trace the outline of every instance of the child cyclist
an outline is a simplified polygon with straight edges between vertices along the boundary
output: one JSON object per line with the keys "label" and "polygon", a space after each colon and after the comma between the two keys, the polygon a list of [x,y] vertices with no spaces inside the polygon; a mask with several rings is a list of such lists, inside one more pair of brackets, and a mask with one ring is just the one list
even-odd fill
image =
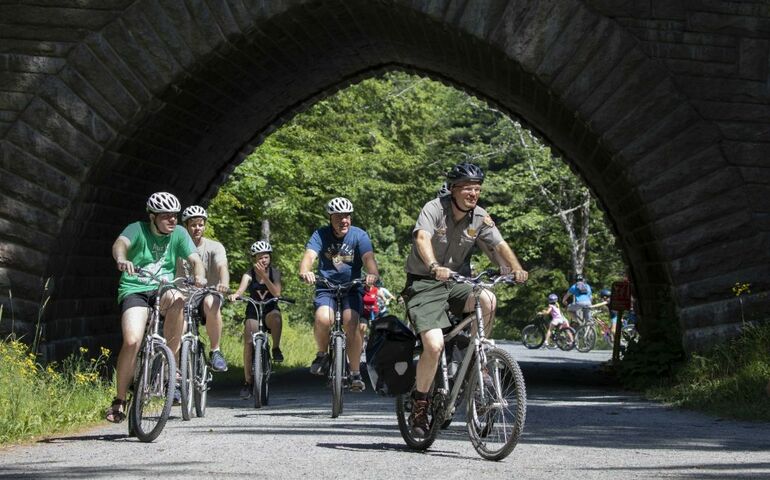
{"label": "child cyclist", "polygon": [[[280,271],[271,265],[271,258],[272,246],[266,241],[256,241],[250,248],[253,266],[243,275],[238,290],[228,298],[233,301],[247,290],[253,299],[263,301],[271,298],[280,296],[282,288]],[[251,381],[253,377],[251,371],[253,350],[252,335],[258,328],[256,307],[249,303],[246,309],[243,338],[244,344],[244,367],[245,383],[241,391],[241,398],[249,398],[252,391]],[[277,303],[272,303],[263,309],[265,327],[271,332],[273,342],[272,355],[273,362],[279,363],[284,360],[280,347],[282,324],[280,309]]]}
{"label": "child cyclist", "polygon": [[[544,346],[547,346],[554,327],[563,328],[569,327],[569,323],[563,316],[558,306],[558,297],[555,293],[548,294],[548,307],[539,313],[541,315],[550,315],[551,319],[545,337]],[[570,343],[575,342],[571,331],[567,330]]]}

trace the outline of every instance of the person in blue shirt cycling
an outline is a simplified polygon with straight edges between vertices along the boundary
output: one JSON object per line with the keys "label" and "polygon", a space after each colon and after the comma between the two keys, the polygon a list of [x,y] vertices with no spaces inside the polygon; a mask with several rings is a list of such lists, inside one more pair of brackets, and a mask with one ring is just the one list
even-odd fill
{"label": "person in blue shirt cycling", "polygon": [[[582,311],[582,320],[587,321],[591,319],[592,291],[591,287],[585,280],[583,274],[577,274],[575,283],[563,294],[562,303],[565,305],[572,318],[575,319],[578,311]],[[570,295],[574,298],[573,303],[569,304],[568,299]]]}
{"label": "person in blue shirt cycling", "polygon": [[[306,249],[299,267],[299,276],[305,282],[312,285],[316,283],[316,274],[311,269],[314,262],[318,260],[317,275],[334,283],[346,283],[361,276],[362,267],[365,267],[367,274],[365,280],[366,285],[374,285],[379,277],[378,268],[370,238],[364,230],[352,225],[351,216],[354,207],[349,200],[343,197],[337,197],[327,203],[326,212],[329,216],[329,225],[317,229],[306,244]],[[310,368],[312,374],[325,375],[329,366],[328,351],[329,337],[337,307],[342,309],[342,318],[345,331],[350,371],[350,387],[352,391],[363,391],[365,386],[360,373],[360,360],[363,343],[363,339],[358,325],[362,307],[362,294],[360,290],[351,290],[343,300],[343,306],[336,305],[335,295],[327,290],[317,287],[314,301],[315,313],[314,334],[317,346],[317,354]]]}

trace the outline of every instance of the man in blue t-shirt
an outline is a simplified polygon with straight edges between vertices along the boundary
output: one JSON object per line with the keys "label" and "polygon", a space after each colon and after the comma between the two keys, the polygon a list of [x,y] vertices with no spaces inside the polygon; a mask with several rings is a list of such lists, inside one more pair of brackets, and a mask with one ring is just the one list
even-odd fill
{"label": "man in blue t-shirt", "polygon": [[[378,269],[370,239],[367,232],[351,224],[352,203],[346,198],[338,197],[331,200],[326,206],[330,224],[316,230],[306,245],[306,250],[299,267],[300,278],[308,284],[316,284],[316,273],[311,271],[313,263],[318,259],[318,268],[317,275],[335,284],[346,283],[361,277],[362,266],[366,268],[367,273],[365,281],[366,285],[373,285],[379,277]],[[358,325],[362,304],[362,295],[360,290],[351,290],[343,299],[342,318],[345,331],[350,371],[350,387],[352,391],[364,391],[365,385],[360,374],[360,359],[363,341]],[[317,354],[310,368],[311,373],[318,375],[325,375],[329,365],[328,353],[329,337],[337,306],[335,293],[317,287],[314,300],[315,312],[315,321],[314,334],[318,350]]]}
{"label": "man in blue t-shirt", "polygon": [[[576,283],[571,286],[564,295],[561,302],[566,306],[568,311],[573,319],[575,319],[577,311],[582,311],[582,319],[584,322],[591,319],[592,290],[590,285],[585,280],[582,274],[576,275]],[[571,294],[574,298],[574,302],[568,305],[568,298]]]}

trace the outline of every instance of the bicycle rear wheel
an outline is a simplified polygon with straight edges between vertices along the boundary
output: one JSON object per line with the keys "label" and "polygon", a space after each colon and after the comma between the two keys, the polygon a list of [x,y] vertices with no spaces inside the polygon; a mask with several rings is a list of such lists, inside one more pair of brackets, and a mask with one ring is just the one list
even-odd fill
{"label": "bicycle rear wheel", "polygon": [[524,327],[521,332],[522,338],[522,342],[525,347],[529,349],[536,349],[541,347],[545,339],[545,334],[543,330],[536,325],[531,324]]}
{"label": "bicycle rear wheel", "polygon": [[133,416],[132,425],[137,438],[143,442],[150,442],[157,438],[162,431],[168,419],[171,410],[175,385],[176,367],[174,357],[169,348],[163,344],[157,344],[153,346],[149,359],[143,356],[138,360],[143,362],[141,372],[147,372],[146,374],[140,373],[135,389],[133,400],[129,414]]}
{"label": "bicycle rear wheel", "polygon": [[252,377],[253,377],[252,385],[253,391],[254,408],[260,408],[263,406],[264,373],[263,367],[264,361],[264,357],[263,353],[264,349],[264,338],[259,337],[254,341],[253,348]]}
{"label": "bicycle rear wheel", "polygon": [[199,342],[195,365],[195,379],[194,400],[196,415],[200,418],[204,417],[207,409],[207,393],[210,380],[209,377],[210,374],[204,353],[204,347],[203,343]]}
{"label": "bicycle rear wheel", "polygon": [[[482,365],[485,381],[479,386],[478,375],[471,374],[467,391],[467,428],[470,439],[477,452],[486,460],[500,460],[508,456],[517,444],[524,427],[526,412],[526,390],[522,373],[517,363],[508,352],[495,347],[486,353],[486,363]],[[484,392],[483,401],[481,395],[482,387]]]}
{"label": "bicycle rear wheel", "polygon": [[344,339],[341,335],[333,337],[331,381],[332,393],[332,419],[337,417],[343,412],[343,386],[345,359],[345,350]]}
{"label": "bicycle rear wheel", "polygon": [[181,410],[183,420],[188,421],[191,419],[193,408],[193,399],[195,386],[194,353],[192,350],[192,340],[188,338],[183,342],[181,351],[180,360],[181,382],[180,388],[181,392]]}
{"label": "bicycle rear wheel", "polygon": [[596,343],[596,332],[593,326],[587,324],[580,327],[575,334],[577,350],[580,352],[584,353],[588,352],[594,348]]}

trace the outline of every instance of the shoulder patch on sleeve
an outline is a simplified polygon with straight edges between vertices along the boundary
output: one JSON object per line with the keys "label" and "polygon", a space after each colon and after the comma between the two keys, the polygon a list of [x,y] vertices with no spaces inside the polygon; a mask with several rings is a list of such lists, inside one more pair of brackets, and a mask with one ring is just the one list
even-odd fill
{"label": "shoulder patch on sleeve", "polygon": [[486,225],[490,227],[494,227],[495,225],[495,223],[491,217],[491,216],[488,215],[484,217],[483,222]]}

